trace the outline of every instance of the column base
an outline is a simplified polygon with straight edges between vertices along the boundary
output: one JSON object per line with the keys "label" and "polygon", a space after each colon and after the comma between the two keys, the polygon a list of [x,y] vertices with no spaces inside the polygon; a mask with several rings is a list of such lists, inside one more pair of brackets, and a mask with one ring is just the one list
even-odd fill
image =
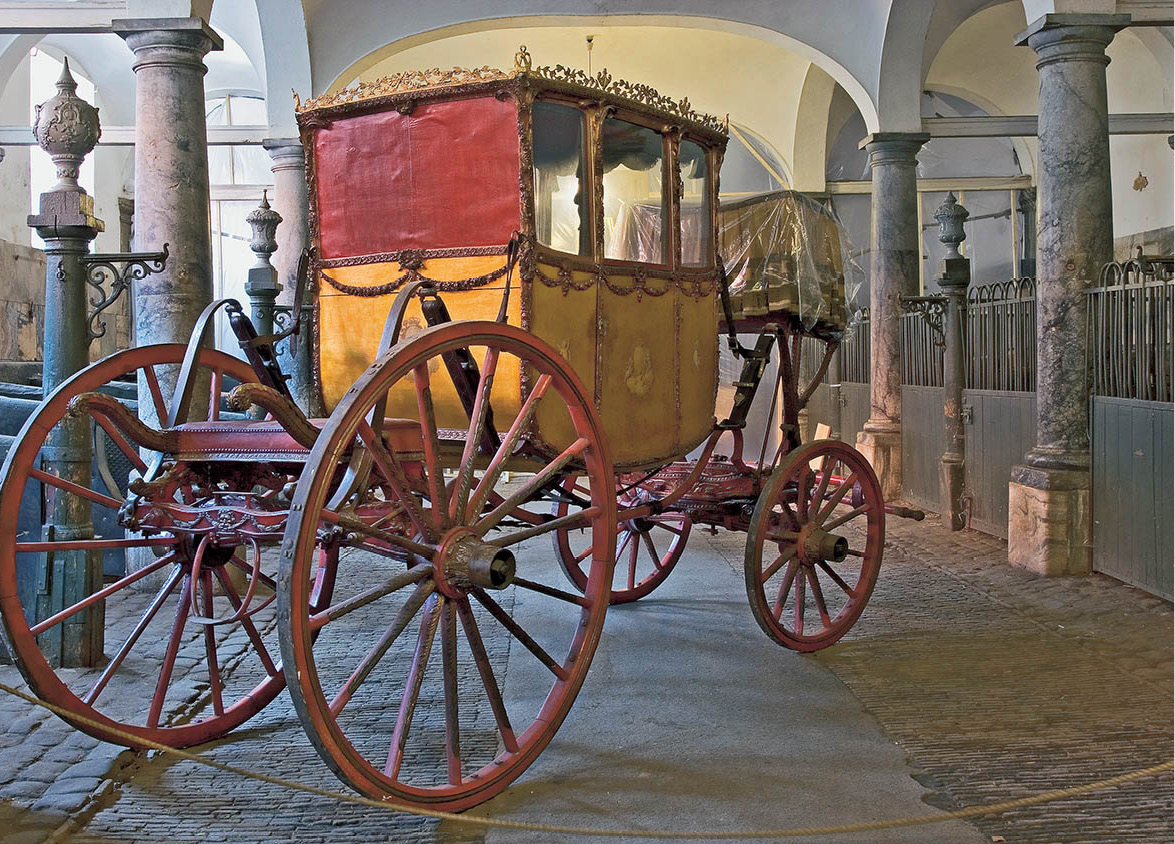
{"label": "column base", "polygon": [[1088,472],[1063,469],[1047,469],[1020,465],[1013,468],[1009,491],[1009,534],[1008,557],[1010,563],[1046,576],[1088,575],[1092,570],[1091,539],[1091,484]]}
{"label": "column base", "polygon": [[856,446],[873,468],[880,483],[884,500],[891,501],[900,498],[902,490],[902,440],[900,430],[895,431],[889,430],[883,431],[871,430],[868,422],[865,428],[858,434]]}
{"label": "column base", "polygon": [[940,480],[941,514],[943,527],[949,531],[959,531],[966,527],[967,512],[964,507],[963,496],[965,477],[965,463],[953,455],[950,459],[944,457],[940,465]]}

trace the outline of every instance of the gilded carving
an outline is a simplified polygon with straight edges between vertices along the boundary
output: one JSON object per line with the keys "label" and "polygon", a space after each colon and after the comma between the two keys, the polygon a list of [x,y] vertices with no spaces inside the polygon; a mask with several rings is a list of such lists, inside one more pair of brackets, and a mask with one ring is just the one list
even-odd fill
{"label": "gilded carving", "polygon": [[654,373],[650,351],[645,347],[639,344],[634,347],[632,355],[626,365],[625,382],[628,388],[634,395],[643,396],[648,393],[654,380]]}

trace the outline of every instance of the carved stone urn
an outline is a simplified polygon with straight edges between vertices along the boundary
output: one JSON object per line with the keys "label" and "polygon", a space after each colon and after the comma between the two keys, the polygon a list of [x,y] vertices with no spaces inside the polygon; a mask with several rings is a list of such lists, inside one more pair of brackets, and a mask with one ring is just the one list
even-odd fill
{"label": "carved stone urn", "polygon": [[959,204],[953,192],[949,192],[946,198],[935,212],[934,217],[939,223],[940,230],[939,239],[947,248],[946,259],[962,257],[959,250],[959,244],[965,239],[964,222],[970,216],[966,208]]}
{"label": "carved stone urn", "polygon": [[51,190],[55,191],[84,193],[84,189],[78,184],[79,169],[85,157],[96,145],[100,136],[100,125],[98,109],[76,95],[77,84],[70,72],[67,58],[60,77],[56,83],[58,93],[44,103],[37,105],[33,131],[39,146],[49,153],[56,167],[58,182]]}

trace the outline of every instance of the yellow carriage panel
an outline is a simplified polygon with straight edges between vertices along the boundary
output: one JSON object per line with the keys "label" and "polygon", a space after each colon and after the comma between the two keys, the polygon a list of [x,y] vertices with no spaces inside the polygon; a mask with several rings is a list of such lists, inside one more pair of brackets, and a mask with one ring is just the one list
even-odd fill
{"label": "yellow carriage panel", "polygon": [[[524,324],[531,333],[548,343],[570,364],[590,395],[594,395],[597,362],[596,351],[597,293],[594,273],[572,272],[568,277],[567,287],[549,285],[535,278],[525,281],[525,294],[527,320]],[[558,403],[543,401],[536,412],[536,423],[546,444],[557,449],[566,448],[575,436],[570,418]],[[548,278],[558,278],[558,268],[540,265],[537,272]]]}
{"label": "yellow carriage panel", "polygon": [[677,288],[675,305],[677,314],[676,349],[680,400],[678,441],[679,451],[689,451],[706,439],[713,429],[718,381],[718,345],[715,341],[718,304],[713,291],[716,281],[711,279],[701,283],[699,290],[687,284]]}
{"label": "yellow carriage panel", "polygon": [[[598,348],[599,369],[597,400],[604,429],[612,446],[614,463],[621,466],[662,463],[679,455],[678,430],[681,421],[676,399],[678,380],[675,359],[675,308],[674,285],[670,280],[650,278],[639,280],[612,272],[608,276],[608,283],[599,287]],[[716,343],[716,332],[711,324],[708,341],[711,346]]]}
{"label": "yellow carriage panel", "polygon": [[[399,287],[372,295],[372,291],[383,291],[404,274],[398,264],[382,262],[324,269],[318,302],[319,337],[332,338],[332,342],[318,343],[320,373],[324,402],[329,413],[376,357],[386,318]],[[443,291],[444,302],[454,320],[495,320],[504,290],[504,280],[500,278],[469,290]],[[446,282],[452,283],[493,273],[504,266],[505,260],[501,255],[430,258],[419,267],[419,274],[437,281],[443,290]],[[449,377],[443,374],[431,381],[438,426],[445,428],[467,428],[468,419]],[[503,361],[495,380],[494,406],[501,414],[516,412],[519,406],[519,374],[516,367],[510,371],[510,361]],[[406,386],[389,395],[388,417],[416,418],[416,393]],[[405,340],[428,327],[416,298],[407,305],[400,337]],[[509,321],[517,326],[521,319],[521,300],[516,285],[510,296]]]}

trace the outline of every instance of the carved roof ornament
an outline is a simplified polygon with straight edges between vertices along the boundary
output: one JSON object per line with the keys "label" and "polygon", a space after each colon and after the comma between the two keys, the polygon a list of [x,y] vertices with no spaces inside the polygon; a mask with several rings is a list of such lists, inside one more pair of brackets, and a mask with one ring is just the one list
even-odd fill
{"label": "carved roof ornament", "polygon": [[97,108],[76,95],[77,84],[70,72],[68,58],[65,58],[61,75],[56,83],[58,94],[36,107],[33,133],[40,147],[50,155],[56,167],[58,183],[50,190],[85,193],[78,181],[80,167],[85,157],[97,145],[101,130]]}
{"label": "carved roof ornament", "polygon": [[514,68],[509,72],[487,66],[472,69],[457,67],[450,69],[413,70],[387,76],[374,81],[360,82],[343,90],[314,97],[302,103],[295,93],[296,110],[299,114],[324,108],[419,90],[517,78],[526,76],[603,93],[639,106],[655,109],[676,118],[698,124],[714,131],[727,133],[729,121],[695,110],[687,98],[676,100],[661,94],[650,86],[615,78],[605,69],[592,74],[582,70],[561,65],[535,67],[530,53],[523,44],[514,56]]}

